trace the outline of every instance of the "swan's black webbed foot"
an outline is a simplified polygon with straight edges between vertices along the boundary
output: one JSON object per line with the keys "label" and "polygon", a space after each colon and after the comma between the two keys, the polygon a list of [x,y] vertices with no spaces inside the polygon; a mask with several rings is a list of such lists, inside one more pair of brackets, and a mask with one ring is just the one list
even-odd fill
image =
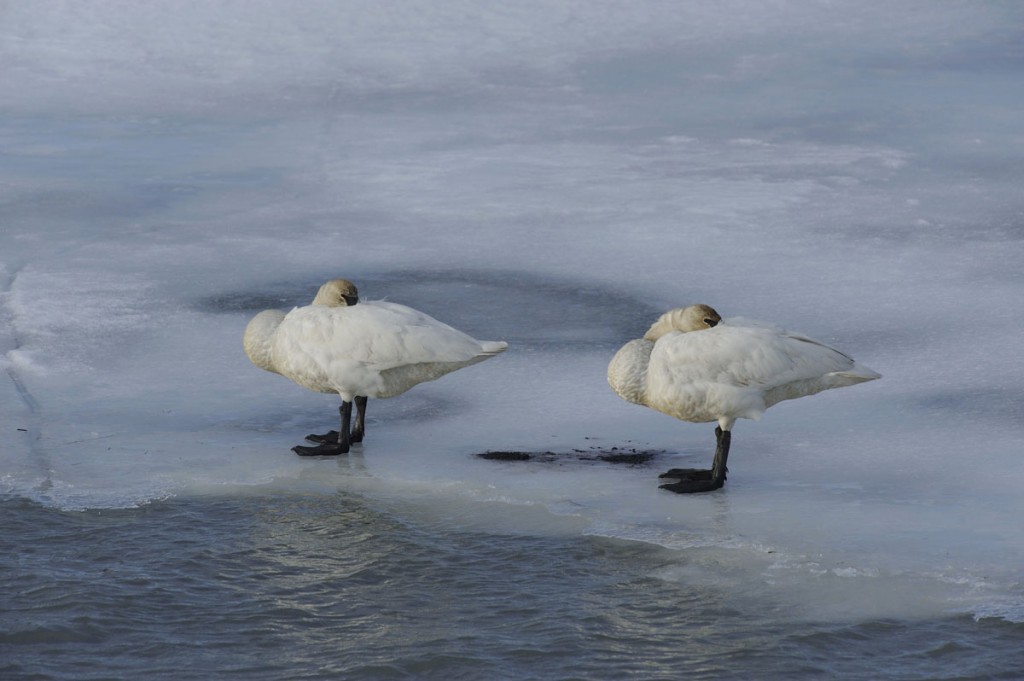
{"label": "swan's black webbed foot", "polygon": [[335,456],[349,453],[349,447],[340,445],[336,443],[327,443],[312,447],[299,445],[292,448],[293,452],[300,456],[306,457],[327,456]]}
{"label": "swan's black webbed foot", "polygon": [[672,469],[658,477],[663,478],[676,478],[678,482],[660,485],[660,489],[682,494],[706,492],[723,488],[727,475],[727,462],[731,441],[731,432],[717,427],[715,432],[717,444],[712,469],[708,470],[698,469]]}
{"label": "swan's black webbed foot", "polygon": [[337,444],[339,432],[335,430],[332,430],[324,434],[311,434],[306,436],[305,439],[310,442],[317,444]]}
{"label": "swan's black webbed foot", "polygon": [[340,427],[338,431],[331,431],[324,435],[310,435],[305,438],[312,442],[320,442],[317,446],[312,447],[299,445],[291,448],[297,455],[306,457],[327,456],[335,456],[348,453],[350,449],[350,426],[352,402],[343,401],[339,409],[340,419]]}
{"label": "swan's black webbed foot", "polygon": [[663,479],[667,478],[691,481],[696,480],[710,480],[713,472],[709,469],[675,468],[659,475]]}
{"label": "swan's black webbed foot", "polygon": [[707,479],[701,479],[681,480],[675,483],[660,485],[658,488],[681,494],[706,492],[721,489],[724,485],[725,480],[716,480],[709,475]]}
{"label": "swan's black webbed foot", "polygon": [[[305,437],[306,440],[315,444],[337,444],[339,437],[338,431],[332,430],[324,434],[310,434]],[[365,433],[354,428],[350,436],[350,444],[356,444],[362,442]]]}

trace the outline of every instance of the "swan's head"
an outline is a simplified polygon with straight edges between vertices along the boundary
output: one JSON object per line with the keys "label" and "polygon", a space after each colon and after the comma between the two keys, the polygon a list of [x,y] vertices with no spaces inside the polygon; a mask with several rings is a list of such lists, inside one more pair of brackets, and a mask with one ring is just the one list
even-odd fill
{"label": "swan's head", "polygon": [[330,307],[355,306],[359,301],[357,287],[350,281],[343,279],[333,279],[321,286],[312,303],[314,305],[320,305]]}
{"label": "swan's head", "polygon": [[710,306],[702,304],[697,304],[682,308],[673,309],[663,314],[650,328],[643,338],[647,340],[656,341],[666,334],[673,331],[684,332],[698,331],[714,327],[721,322],[721,316]]}

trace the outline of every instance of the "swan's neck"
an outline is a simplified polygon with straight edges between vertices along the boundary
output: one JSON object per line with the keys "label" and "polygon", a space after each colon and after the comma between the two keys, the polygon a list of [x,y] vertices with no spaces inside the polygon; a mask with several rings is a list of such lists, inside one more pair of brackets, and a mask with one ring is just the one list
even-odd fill
{"label": "swan's neck", "polygon": [[274,364],[272,354],[272,349],[274,333],[285,316],[283,312],[276,310],[266,310],[255,316],[246,327],[243,340],[243,346],[247,355],[253,363],[260,368],[275,373],[279,373]]}
{"label": "swan's neck", "polygon": [[638,339],[630,342],[623,346],[614,357],[609,365],[608,374],[608,381],[613,390],[623,399],[629,402],[646,405],[647,373],[651,353],[655,344],[652,340]]}

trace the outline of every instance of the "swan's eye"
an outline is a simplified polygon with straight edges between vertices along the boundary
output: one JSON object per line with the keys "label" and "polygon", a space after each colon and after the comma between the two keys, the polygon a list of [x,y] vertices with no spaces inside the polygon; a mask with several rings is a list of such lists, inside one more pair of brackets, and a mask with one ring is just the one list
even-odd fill
{"label": "swan's eye", "polygon": [[719,320],[715,320],[710,318],[705,318],[703,321],[710,327],[715,327]]}

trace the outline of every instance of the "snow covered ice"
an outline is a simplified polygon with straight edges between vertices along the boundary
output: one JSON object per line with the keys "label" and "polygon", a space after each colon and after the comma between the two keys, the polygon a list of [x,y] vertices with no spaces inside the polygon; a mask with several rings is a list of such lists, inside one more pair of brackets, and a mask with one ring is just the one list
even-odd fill
{"label": "snow covered ice", "polygon": [[[0,362],[7,376],[0,383],[0,493],[63,509],[129,508],[172,496],[246,493],[265,488],[343,490],[419,506],[425,516],[518,531],[588,533],[692,550],[692,562],[657,575],[665,580],[723,579],[748,598],[810,617],[949,611],[1024,620],[1024,457],[1024,379],[1020,335],[1024,309],[1024,232],[1021,7],[986,3],[629,3],[524,2],[501,8],[452,1],[413,10],[401,3],[175,3],[175,11],[145,3],[13,3],[0,11],[0,216]],[[606,364],[622,342],[639,336],[665,309],[699,302],[819,337],[882,373],[882,380],[777,406],[760,422],[736,424],[727,489],[688,499],[657,490],[657,471],[710,460],[713,426],[688,424],[621,402],[605,383]],[[308,304],[320,283],[335,276],[353,280],[366,299],[383,298],[415,307],[478,338],[509,341],[506,354],[370,407],[363,448],[336,460],[301,460],[289,451],[307,433],[334,427],[337,398],[312,394],[251,366],[240,348],[244,324],[260,309]],[[611,447],[665,450],[654,466],[482,461],[473,454],[498,449],[566,452]]]}

